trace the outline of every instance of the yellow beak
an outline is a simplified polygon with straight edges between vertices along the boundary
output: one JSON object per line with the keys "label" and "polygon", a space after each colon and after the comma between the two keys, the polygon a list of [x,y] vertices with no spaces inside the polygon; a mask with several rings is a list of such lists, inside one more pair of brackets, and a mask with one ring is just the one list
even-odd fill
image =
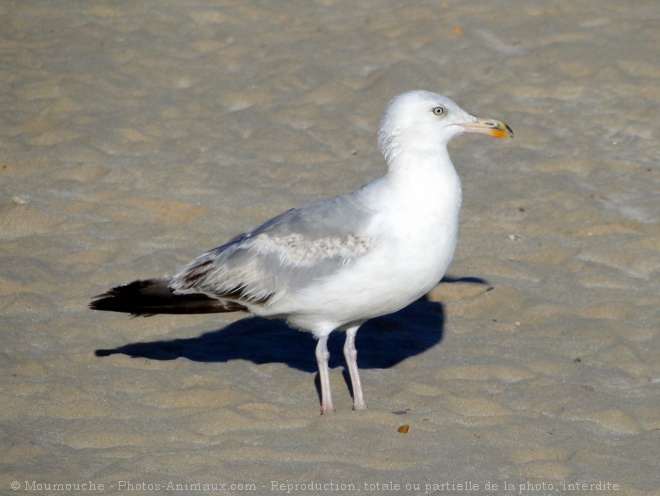
{"label": "yellow beak", "polygon": [[511,137],[512,139],[514,135],[512,129],[505,123],[498,120],[486,118],[476,118],[476,122],[470,122],[458,124],[468,132],[486,134],[498,138]]}

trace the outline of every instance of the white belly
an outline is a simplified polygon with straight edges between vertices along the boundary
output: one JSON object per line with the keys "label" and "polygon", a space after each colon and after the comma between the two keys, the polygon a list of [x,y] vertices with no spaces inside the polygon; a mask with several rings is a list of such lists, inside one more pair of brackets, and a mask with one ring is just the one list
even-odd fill
{"label": "white belly", "polygon": [[382,178],[355,193],[360,195],[357,199],[374,213],[368,228],[356,235],[368,239],[369,247],[366,253],[352,260],[338,270],[290,293],[274,304],[270,315],[278,314],[285,317],[292,326],[311,331],[317,336],[326,335],[335,329],[350,324],[359,324],[371,318],[397,311],[423,296],[439,282],[450,264],[455,249],[461,200],[460,181],[449,161],[436,168],[436,163],[420,164],[416,168]]}
{"label": "white belly", "polygon": [[445,274],[454,253],[458,220],[457,216],[453,221],[426,225],[409,224],[409,229],[399,229],[380,239],[365,256],[346,265],[336,273],[320,280],[287,299],[288,321],[292,326],[311,330],[318,336],[350,323],[359,323],[374,317],[394,312],[415,301],[433,288]]}

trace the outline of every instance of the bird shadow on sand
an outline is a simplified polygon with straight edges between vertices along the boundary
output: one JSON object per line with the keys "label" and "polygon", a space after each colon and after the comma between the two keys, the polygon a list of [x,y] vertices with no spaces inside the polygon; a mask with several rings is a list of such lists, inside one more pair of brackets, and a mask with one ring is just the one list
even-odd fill
{"label": "bird shadow on sand", "polygon": [[[153,360],[173,360],[181,357],[200,362],[225,362],[239,359],[251,361],[256,364],[283,363],[293,368],[308,372],[316,372],[317,366],[314,351],[317,342],[310,333],[300,332],[290,328],[282,320],[271,320],[253,317],[247,317],[218,330],[207,332],[197,337],[158,341],[130,343],[113,349],[99,349],[95,351],[96,356],[101,357],[117,354],[122,354],[135,358],[147,358]],[[356,346],[358,350],[358,361],[360,369],[389,368],[406,359],[424,352],[442,340],[445,316],[441,303],[430,301],[423,297],[398,312],[373,319],[363,324],[356,336]],[[329,338],[330,367],[344,366],[343,347],[344,333],[333,333]],[[487,281],[477,278],[457,278],[445,277],[444,283],[467,282],[487,285]]]}
{"label": "bird shadow on sand", "polygon": [[[318,370],[314,353],[316,341],[310,333],[300,332],[289,327],[281,320],[271,320],[253,317],[247,317],[218,330],[207,332],[197,337],[158,341],[130,343],[113,349],[99,349],[94,352],[99,358],[121,353],[134,358],[145,358],[153,360],[173,360],[181,357],[200,362],[225,362],[239,359],[251,361],[256,364],[283,363],[290,367],[311,373]],[[359,369],[382,369],[392,367],[406,359],[424,352],[442,340],[445,320],[443,305],[423,297],[397,312],[367,321],[360,329],[356,337]],[[331,333],[327,347],[330,353],[329,368],[343,367],[343,378],[352,396],[352,385],[344,362],[343,351],[344,333]],[[460,282],[488,285],[487,281],[476,277],[455,278],[447,275],[442,282],[449,284]],[[320,381],[318,371],[315,378],[315,384],[320,400],[321,396]]]}
{"label": "bird shadow on sand", "polygon": [[[315,351],[316,341],[310,333],[297,331],[289,327],[281,320],[272,320],[255,317],[247,317],[220,329],[208,332],[196,337],[156,341],[131,343],[112,349],[100,349],[95,351],[96,356],[101,357],[117,354],[123,354],[135,358],[145,358],[153,360],[171,360],[182,358],[200,362],[226,362],[232,360],[248,360],[256,364],[281,363],[303,371],[312,372],[317,370]],[[356,338],[360,368],[388,368],[435,345],[442,339],[444,316],[441,304],[422,299],[395,313],[368,321],[360,329]],[[344,364],[343,349],[344,333],[336,332],[331,335],[328,344],[330,355],[330,369]]]}

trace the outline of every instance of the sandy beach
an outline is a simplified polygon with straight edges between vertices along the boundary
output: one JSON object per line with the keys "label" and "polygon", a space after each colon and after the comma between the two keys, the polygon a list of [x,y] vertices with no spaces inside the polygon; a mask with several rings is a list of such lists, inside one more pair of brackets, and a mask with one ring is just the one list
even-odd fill
{"label": "sandy beach", "polygon": [[[563,2],[416,2],[404,7],[394,1],[59,1],[0,1],[0,274],[0,494],[250,494],[619,495],[660,495],[660,141],[660,7],[656,0]],[[398,313],[370,321],[358,333],[359,364],[369,410],[354,412],[342,353],[343,335],[331,338],[331,376],[336,414],[320,416],[314,339],[281,323],[237,314],[135,318],[87,309],[90,298],[118,284],[171,273],[192,258],[288,208],[354,189],[386,172],[375,138],[389,98],[412,88],[444,93],[472,114],[504,120],[515,130],[513,141],[463,135],[449,146],[464,190],[458,248],[447,278],[424,298]]]}

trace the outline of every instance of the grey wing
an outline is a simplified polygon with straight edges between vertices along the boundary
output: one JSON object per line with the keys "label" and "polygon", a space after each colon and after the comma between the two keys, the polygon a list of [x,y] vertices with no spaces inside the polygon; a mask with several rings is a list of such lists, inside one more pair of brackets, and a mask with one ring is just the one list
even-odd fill
{"label": "grey wing", "polygon": [[170,287],[177,294],[202,293],[219,299],[233,301],[239,304],[265,306],[273,303],[286,294],[303,288],[314,281],[333,273],[367,253],[371,242],[364,234],[366,226],[370,223],[372,213],[352,195],[344,195],[313,203],[288,211],[202,255],[173,276]]}

